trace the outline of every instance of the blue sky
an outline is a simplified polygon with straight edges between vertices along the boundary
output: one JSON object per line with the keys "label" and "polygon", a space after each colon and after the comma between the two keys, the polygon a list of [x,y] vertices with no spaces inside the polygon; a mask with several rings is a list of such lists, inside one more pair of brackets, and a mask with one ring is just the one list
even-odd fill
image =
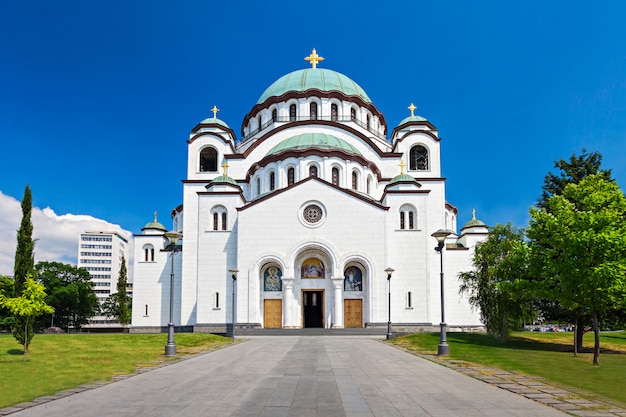
{"label": "blue sky", "polygon": [[[620,186],[626,183],[626,1],[585,2],[581,1],[454,1],[428,2],[318,1],[313,4],[289,1],[256,2],[156,1],[25,1],[0,3],[0,138],[2,149],[0,216],[7,246],[14,242],[14,200],[21,200],[25,184],[33,189],[33,204],[39,209],[48,209],[50,222],[40,227],[54,227],[55,216],[98,218],[137,234],[157,210],[160,221],[170,228],[169,211],[182,202],[182,183],[185,176],[188,132],[217,105],[222,111],[218,114],[239,136],[242,120],[268,85],[286,73],[309,66],[303,59],[314,46],[325,59],[319,66],[344,73],[362,86],[386,119],[390,132],[409,112],[406,107],[413,101],[419,113],[438,127],[442,139],[442,162],[449,202],[460,208],[459,225],[470,219],[473,207],[480,219],[491,225],[508,221],[524,227],[529,207],[539,197],[544,176],[556,161],[584,148],[604,154],[603,168],[611,168]],[[50,244],[39,240],[41,249]]]}

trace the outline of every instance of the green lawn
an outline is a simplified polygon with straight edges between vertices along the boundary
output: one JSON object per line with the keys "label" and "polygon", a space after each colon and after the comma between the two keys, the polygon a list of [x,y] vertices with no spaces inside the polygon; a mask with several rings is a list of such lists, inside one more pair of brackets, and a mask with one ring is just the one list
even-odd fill
{"label": "green lawn", "polygon": [[[62,390],[97,381],[107,381],[116,375],[133,373],[138,367],[153,365],[159,361],[176,359],[166,359],[163,355],[167,334],[79,334],[37,335],[32,341],[26,361],[24,363],[22,348],[11,335],[0,335],[0,408],[27,401]],[[175,340],[178,354],[182,355],[219,347],[229,343],[230,339],[208,334],[188,333],[176,334]]]}
{"label": "green lawn", "polygon": [[[544,377],[547,382],[558,386],[569,387],[582,390],[583,394],[591,398],[596,397],[608,399],[622,406],[626,406],[626,343],[626,331],[601,334],[601,345],[600,366],[592,366],[593,333],[587,333],[584,338],[585,353],[573,356],[573,333],[539,333],[525,332],[513,333],[509,343],[503,344],[488,335],[479,333],[449,333],[447,338],[450,346],[450,358],[518,372],[528,375]],[[394,344],[423,353],[436,353],[440,334],[417,334],[394,339]]]}

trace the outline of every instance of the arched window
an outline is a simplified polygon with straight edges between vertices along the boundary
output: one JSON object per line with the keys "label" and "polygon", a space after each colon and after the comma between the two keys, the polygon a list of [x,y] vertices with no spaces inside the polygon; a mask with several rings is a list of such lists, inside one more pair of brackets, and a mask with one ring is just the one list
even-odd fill
{"label": "arched window", "polygon": [[275,122],[277,121],[277,109],[273,109],[272,112],[272,121]]}
{"label": "arched window", "polygon": [[153,246],[150,244],[148,244],[144,246],[144,261],[147,262],[154,262],[154,255],[155,251]]}
{"label": "arched window", "polygon": [[290,167],[287,172],[288,185],[291,185],[295,183],[295,169],[292,167]]}
{"label": "arched window", "polygon": [[289,108],[289,120],[291,121],[295,121],[297,116],[296,111],[296,106],[295,104],[291,104]]}
{"label": "arched window", "polygon": [[410,204],[405,204],[400,207],[400,230],[417,230],[417,212],[414,206]]}
{"label": "arched window", "polygon": [[371,121],[370,115],[367,115],[366,120],[366,127],[369,131],[370,127],[370,119]]}
{"label": "arched window", "polygon": [[366,191],[369,195],[371,192],[371,185],[372,181],[371,177],[368,177],[367,180],[366,187]]}
{"label": "arched window", "polygon": [[274,171],[271,171],[269,175],[269,187],[270,191],[274,190],[275,188],[275,175]]}
{"label": "arched window", "polygon": [[263,290],[267,292],[272,291],[282,291],[282,271],[278,266],[270,265],[263,272]]}
{"label": "arched window", "polygon": [[218,230],[218,227],[219,213],[215,212],[213,214],[213,229],[214,231]]}
{"label": "arched window", "polygon": [[311,102],[310,105],[310,119],[312,120],[316,120],[318,117],[318,111],[317,113],[318,108],[317,103],[313,102]]}
{"label": "arched window", "polygon": [[356,110],[353,108],[351,108],[350,111],[351,118],[353,121],[356,120]]}
{"label": "arched window", "polygon": [[333,167],[332,170],[332,184],[338,186],[339,186],[339,169],[335,167]]}
{"label": "arched window", "polygon": [[363,273],[359,267],[353,266],[348,266],[344,272],[344,291],[363,291]]}
{"label": "arched window", "polygon": [[[213,225],[212,230],[216,231],[220,230],[227,231],[227,209],[223,206],[214,206],[211,210],[212,215],[213,219]],[[221,219],[221,228],[219,223]]]}
{"label": "arched window", "polygon": [[224,211],[221,213],[222,221],[222,230],[227,230],[227,213],[228,212]]}
{"label": "arched window", "polygon": [[353,190],[357,190],[358,188],[358,173],[355,171],[353,171],[352,174],[352,188]]}
{"label": "arched window", "polygon": [[311,165],[309,168],[309,176],[318,176],[318,169],[316,165]]}
{"label": "arched window", "polygon": [[256,183],[257,195],[260,195],[261,193],[261,182],[260,178],[257,178]]}
{"label": "arched window", "polygon": [[424,146],[416,145],[411,148],[409,157],[410,163],[409,170],[429,170],[428,151]]}
{"label": "arched window", "polygon": [[262,122],[261,114],[260,116],[259,114],[258,121],[258,130],[261,130]]}
{"label": "arched window", "polygon": [[331,120],[336,121],[338,120],[338,108],[337,104],[333,104],[335,103],[331,104]]}
{"label": "arched window", "polygon": [[217,151],[210,147],[208,147],[201,150],[200,155],[200,171],[202,172],[217,171]]}

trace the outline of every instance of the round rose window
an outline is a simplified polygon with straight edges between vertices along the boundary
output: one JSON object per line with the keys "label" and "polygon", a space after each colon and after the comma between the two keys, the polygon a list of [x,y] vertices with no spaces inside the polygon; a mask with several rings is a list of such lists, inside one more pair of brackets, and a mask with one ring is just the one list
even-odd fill
{"label": "round rose window", "polygon": [[310,204],[304,208],[303,213],[303,219],[309,223],[315,223],[319,222],[322,218],[323,213],[321,208],[314,204]]}

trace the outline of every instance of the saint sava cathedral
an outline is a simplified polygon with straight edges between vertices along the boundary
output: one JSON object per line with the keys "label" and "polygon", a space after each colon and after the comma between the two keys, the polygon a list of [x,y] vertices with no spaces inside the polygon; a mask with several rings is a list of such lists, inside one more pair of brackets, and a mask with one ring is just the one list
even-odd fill
{"label": "saint sava cathedral", "polygon": [[487,226],[473,216],[457,226],[458,209],[446,200],[445,181],[441,173],[441,148],[437,127],[416,113],[412,103],[405,119],[392,127],[390,135],[385,117],[358,83],[338,72],[319,67],[324,59],[313,50],[302,69],[286,74],[269,85],[243,118],[240,136],[218,116],[218,108],[191,130],[187,141],[188,157],[182,204],[172,211],[172,228],[165,227],[156,217],[135,236],[132,332],[159,332],[168,326],[171,301],[174,325],[184,331],[224,333],[234,322],[235,328],[339,328],[386,327],[390,317],[395,332],[438,327],[441,319],[440,255],[433,233],[443,230],[449,232],[442,247],[446,322],[450,328],[480,327],[479,314],[459,292],[458,272],[470,270],[475,245],[487,238]]}

